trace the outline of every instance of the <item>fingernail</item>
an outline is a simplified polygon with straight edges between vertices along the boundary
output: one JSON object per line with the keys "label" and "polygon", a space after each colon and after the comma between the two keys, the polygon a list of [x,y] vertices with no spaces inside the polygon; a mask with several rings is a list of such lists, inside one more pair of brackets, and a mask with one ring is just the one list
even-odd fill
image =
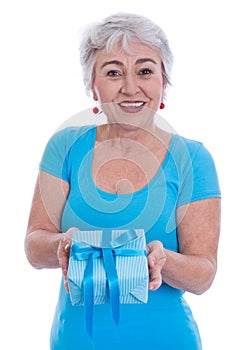
{"label": "fingernail", "polygon": [[70,246],[68,242],[65,246],[64,250],[65,249],[66,252],[68,250]]}

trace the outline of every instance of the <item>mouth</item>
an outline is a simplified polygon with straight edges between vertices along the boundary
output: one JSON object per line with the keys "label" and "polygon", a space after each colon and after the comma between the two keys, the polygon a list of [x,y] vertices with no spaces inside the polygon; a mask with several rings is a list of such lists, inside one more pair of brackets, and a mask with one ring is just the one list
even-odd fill
{"label": "mouth", "polygon": [[141,101],[137,101],[135,102],[122,102],[118,104],[122,107],[134,108],[138,108],[144,105],[146,103]]}
{"label": "mouth", "polygon": [[144,107],[145,103],[144,101],[123,101],[117,104],[126,112],[128,112],[130,113],[139,111]]}

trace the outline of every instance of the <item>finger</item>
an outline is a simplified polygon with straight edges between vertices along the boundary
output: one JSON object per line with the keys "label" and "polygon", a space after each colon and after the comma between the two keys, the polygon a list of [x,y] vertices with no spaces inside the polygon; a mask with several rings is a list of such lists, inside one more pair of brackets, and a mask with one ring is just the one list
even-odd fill
{"label": "finger", "polygon": [[150,253],[148,256],[148,265],[149,269],[151,269],[155,266],[156,262],[155,257]]}
{"label": "finger", "polygon": [[151,281],[150,281],[148,286],[149,290],[155,291],[156,290],[161,286],[162,282],[162,280],[161,275],[159,276],[155,279],[154,279]]}
{"label": "finger", "polygon": [[71,241],[70,239],[64,236],[61,240],[60,240],[57,252],[58,257],[59,261],[62,260],[62,262],[64,258],[68,258],[69,256],[70,251]]}
{"label": "finger", "polygon": [[156,264],[163,265],[165,265],[164,264],[166,260],[166,253],[164,248],[160,242],[156,241],[155,241],[147,245],[148,257],[148,263],[149,267],[153,268]]}
{"label": "finger", "polygon": [[68,281],[67,275],[68,271],[69,257],[70,253],[71,241],[69,238],[65,237],[63,237],[60,242],[59,244],[58,251],[57,253],[60,266],[61,267],[64,278],[64,284],[67,291],[69,292]]}
{"label": "finger", "polygon": [[159,265],[157,265],[152,269],[150,270],[149,275],[149,284],[148,288],[151,290],[155,290],[159,288],[160,287],[162,283],[161,268]]}
{"label": "finger", "polygon": [[161,242],[159,241],[153,241],[147,244],[147,254],[149,255],[160,256],[164,249],[164,248]]}
{"label": "finger", "polygon": [[161,272],[164,265],[166,261],[166,255],[160,255],[160,257],[155,257],[153,253],[151,253],[148,257],[149,277],[149,287],[147,287],[151,290],[155,290],[159,288],[161,286],[162,282],[162,277]]}
{"label": "finger", "polygon": [[65,233],[64,236],[71,240],[72,240],[72,236],[74,231],[79,231],[79,229],[75,227],[73,227],[69,228]]}

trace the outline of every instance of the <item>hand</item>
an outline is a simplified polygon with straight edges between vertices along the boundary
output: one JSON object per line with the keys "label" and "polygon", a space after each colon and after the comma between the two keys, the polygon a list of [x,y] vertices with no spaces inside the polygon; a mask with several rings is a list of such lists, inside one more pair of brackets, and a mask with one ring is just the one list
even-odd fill
{"label": "hand", "polygon": [[161,272],[164,265],[166,261],[166,255],[165,250],[161,242],[159,241],[151,241],[147,246],[148,261],[149,273],[149,289],[151,290],[155,290],[159,288],[161,286],[162,282],[162,277]]}
{"label": "hand", "polygon": [[74,228],[71,228],[64,234],[59,243],[57,251],[57,255],[60,267],[61,267],[64,278],[64,285],[67,291],[68,293],[69,291],[68,280],[67,276],[68,270],[69,261],[70,249],[72,241],[72,234],[73,232],[78,230],[79,229],[72,227]]}

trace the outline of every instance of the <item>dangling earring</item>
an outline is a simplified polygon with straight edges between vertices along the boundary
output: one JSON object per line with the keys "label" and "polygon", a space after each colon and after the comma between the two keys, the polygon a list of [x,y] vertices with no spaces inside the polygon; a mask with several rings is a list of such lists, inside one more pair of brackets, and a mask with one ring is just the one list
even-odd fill
{"label": "dangling earring", "polygon": [[94,114],[98,114],[99,113],[99,109],[96,105],[94,108],[93,106],[93,112]]}
{"label": "dangling earring", "polygon": [[94,106],[92,110],[94,114],[101,114],[103,111],[96,106],[95,107]]}
{"label": "dangling earring", "polygon": [[96,106],[95,104],[95,108],[94,106],[93,109],[92,108],[94,114],[98,114],[100,112],[98,107],[97,104],[98,98],[94,92],[93,98],[95,102]]}
{"label": "dangling earring", "polygon": [[165,108],[165,104],[162,102],[161,101],[160,108],[160,109],[164,109]]}

